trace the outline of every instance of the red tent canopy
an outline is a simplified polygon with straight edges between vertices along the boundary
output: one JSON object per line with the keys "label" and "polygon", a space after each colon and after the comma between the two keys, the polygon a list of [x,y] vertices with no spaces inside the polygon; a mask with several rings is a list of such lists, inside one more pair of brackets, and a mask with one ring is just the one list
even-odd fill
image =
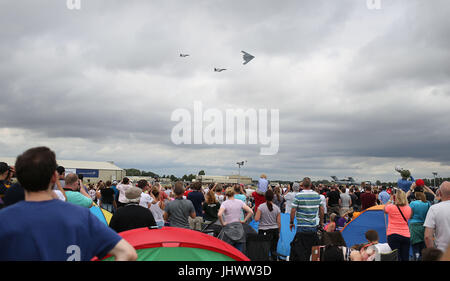
{"label": "red tent canopy", "polygon": [[[201,249],[221,254],[226,256],[236,261],[249,261],[248,257],[234,247],[227,243],[214,237],[194,230],[171,227],[164,227],[160,229],[139,228],[119,233],[119,235],[129,243],[137,250],[155,248],[170,248],[177,247]],[[184,257],[177,257],[182,261]]]}

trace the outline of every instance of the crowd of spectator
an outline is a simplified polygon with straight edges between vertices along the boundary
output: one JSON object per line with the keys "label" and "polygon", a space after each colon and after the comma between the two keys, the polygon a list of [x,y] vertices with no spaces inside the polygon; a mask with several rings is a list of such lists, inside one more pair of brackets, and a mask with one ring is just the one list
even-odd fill
{"label": "crowd of spectator", "polygon": [[[14,168],[0,162],[0,197],[1,201],[0,220],[0,260],[90,260],[94,257],[115,256],[116,260],[136,260],[136,251],[117,233],[141,227],[161,228],[165,226],[184,228],[203,232],[210,227],[216,230],[214,235],[241,250],[245,249],[246,238],[244,225],[253,220],[259,223],[258,234],[266,237],[270,244],[270,257],[278,256],[277,246],[282,226],[280,216],[284,213],[290,217],[290,230],[297,232],[291,244],[291,260],[310,260],[314,254],[313,249],[321,244],[324,237],[340,234],[340,230],[356,215],[376,205],[383,205],[383,210],[387,217],[386,243],[379,243],[379,233],[369,228],[365,235],[367,242],[359,245],[325,245],[324,259],[377,261],[393,251],[399,261],[440,259],[447,249],[450,239],[450,182],[444,182],[437,190],[426,186],[423,180],[408,181],[402,177],[397,187],[373,186],[363,183],[357,186],[314,184],[307,176],[301,181],[288,184],[270,184],[265,173],[261,175],[256,186],[214,183],[206,185],[199,182],[187,183],[179,181],[171,185],[151,183],[143,179],[133,183],[127,176],[119,181],[110,181],[85,184],[82,176],[71,173],[65,174],[65,167],[57,166],[55,153],[45,147],[35,147],[18,156]],[[102,224],[88,209],[96,205],[113,214],[108,227]],[[71,254],[73,249],[79,249],[82,255]],[[11,182],[15,175],[17,182]]]}

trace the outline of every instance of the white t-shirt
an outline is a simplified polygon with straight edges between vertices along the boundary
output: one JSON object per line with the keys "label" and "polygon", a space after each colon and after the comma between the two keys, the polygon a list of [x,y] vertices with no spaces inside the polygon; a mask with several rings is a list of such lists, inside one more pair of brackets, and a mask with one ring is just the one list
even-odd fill
{"label": "white t-shirt", "polygon": [[155,204],[151,204],[150,210],[152,213],[155,220],[155,222],[160,222],[164,223],[164,222],[163,214],[164,212],[160,207],[161,202],[159,202]]}
{"label": "white t-shirt", "polygon": [[[324,210],[324,215],[327,214],[326,198],[325,197],[323,194],[319,194],[320,200],[320,206],[322,206]],[[318,224],[320,223],[319,212],[317,216],[316,223]]]}
{"label": "white t-shirt", "polygon": [[140,200],[139,205],[145,207],[145,208],[149,208],[149,203],[150,205],[153,201],[153,199],[149,194],[143,193],[141,193],[141,196]]}
{"label": "white t-shirt", "polygon": [[125,195],[126,191],[133,186],[131,185],[118,184],[117,187],[117,188],[119,191],[119,196],[118,201],[121,203],[127,203],[128,201],[128,200]]}
{"label": "white t-shirt", "polygon": [[63,201],[67,201],[66,200],[63,194],[60,190],[53,190],[53,192],[57,195],[59,200]]}
{"label": "white t-shirt", "polygon": [[375,257],[375,261],[380,261],[381,258],[381,254],[386,254],[391,252],[392,250],[388,243],[379,243],[372,246],[374,247],[376,252]]}
{"label": "white t-shirt", "polygon": [[324,209],[324,214],[327,214],[327,210],[326,197],[322,194],[318,195],[320,196],[320,204]]}
{"label": "white t-shirt", "polygon": [[290,214],[292,206],[292,202],[294,201],[296,194],[300,193],[298,192],[288,192],[284,197],[286,201],[286,205],[285,212],[286,213]]}
{"label": "white t-shirt", "polygon": [[217,195],[217,192],[215,195],[216,199],[219,203],[223,203],[224,199],[224,195]]}
{"label": "white t-shirt", "polygon": [[424,228],[425,227],[431,228],[435,230],[435,244],[437,248],[444,252],[445,252],[449,244],[450,238],[450,200],[448,200],[431,206],[428,211],[424,224]]}

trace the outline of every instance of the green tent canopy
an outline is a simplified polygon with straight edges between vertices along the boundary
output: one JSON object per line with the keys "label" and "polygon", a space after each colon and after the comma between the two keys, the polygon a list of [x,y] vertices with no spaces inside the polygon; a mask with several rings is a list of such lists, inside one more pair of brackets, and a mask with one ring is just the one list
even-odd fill
{"label": "green tent canopy", "polygon": [[[164,227],[159,229],[140,228],[118,233],[137,250],[138,257],[138,261],[250,261],[247,257],[234,247],[225,242],[214,237],[200,232],[187,229],[170,227]],[[108,256],[101,260],[114,260],[113,257]]]}

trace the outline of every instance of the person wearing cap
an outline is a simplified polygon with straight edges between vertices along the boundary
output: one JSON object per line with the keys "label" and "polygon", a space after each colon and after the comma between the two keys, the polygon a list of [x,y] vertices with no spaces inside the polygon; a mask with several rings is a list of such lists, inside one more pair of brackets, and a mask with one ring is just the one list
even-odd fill
{"label": "person wearing cap", "polygon": [[8,188],[9,188],[9,184],[7,181],[7,179],[11,169],[8,164],[4,162],[0,162],[0,208],[2,208],[4,204],[3,199]]}
{"label": "person wearing cap", "polygon": [[34,147],[17,157],[15,165],[17,178],[25,190],[25,200],[0,210],[0,261],[89,261],[96,256],[100,259],[108,255],[114,256],[116,261],[124,260],[131,261],[137,259],[137,254],[133,247],[125,240],[103,223],[88,209],[54,199],[52,189],[54,184],[58,179],[56,159],[55,153],[46,147]]}
{"label": "person wearing cap", "polygon": [[435,193],[427,186],[425,184],[424,180],[420,179],[417,179],[411,186],[410,190],[407,193],[409,203],[410,202],[414,200],[416,200],[414,193],[417,189],[419,192],[423,192],[425,196],[427,201],[428,201],[432,204],[434,203]]}
{"label": "person wearing cap", "polygon": [[[9,180],[15,172],[14,167],[9,167],[10,172],[5,181],[7,184],[7,188],[3,198],[4,207],[9,206],[21,201],[25,200],[25,191],[19,181],[9,186]],[[64,191],[59,182],[60,181],[56,181],[55,185],[58,188],[53,190],[54,195],[52,196],[56,199],[59,199],[66,202],[66,196]]]}
{"label": "person wearing cap", "polygon": [[117,188],[117,184],[118,184],[117,180],[113,180],[112,183],[111,187],[114,191],[114,198],[117,205],[119,194],[119,190]]}
{"label": "person wearing cap", "polygon": [[138,228],[147,227],[156,227],[156,223],[152,213],[148,208],[139,205],[141,198],[142,189],[135,187],[131,187],[126,190],[125,195],[127,201],[125,205],[117,210],[112,217],[110,223],[110,227],[118,233],[129,230]]}
{"label": "person wearing cap", "polygon": [[406,193],[408,192],[412,184],[413,184],[415,180],[412,176],[409,170],[401,170],[400,173],[402,178],[398,180],[397,185],[398,187]]}
{"label": "person wearing cap", "polygon": [[423,188],[425,185],[423,180],[417,179],[415,183],[411,185],[411,189],[408,192],[407,197],[411,192],[413,197],[411,199],[409,205],[412,211],[411,219],[409,220],[410,238],[411,246],[413,254],[414,259],[417,261],[422,259],[422,251],[425,247],[424,236],[424,232],[425,230],[423,225],[427,214],[430,207],[431,207],[431,203],[427,201]]}

